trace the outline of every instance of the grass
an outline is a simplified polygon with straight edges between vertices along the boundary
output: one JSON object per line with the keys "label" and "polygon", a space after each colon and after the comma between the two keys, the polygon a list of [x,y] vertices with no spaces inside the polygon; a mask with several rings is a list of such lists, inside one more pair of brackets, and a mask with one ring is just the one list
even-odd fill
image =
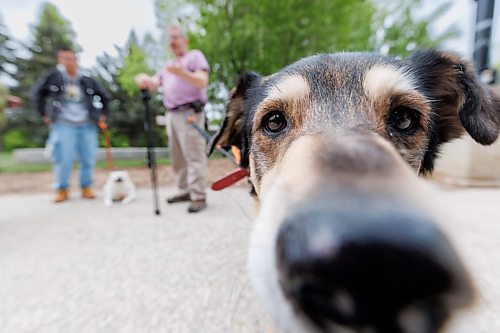
{"label": "grass", "polygon": [[[12,153],[8,152],[0,152],[0,173],[27,173],[46,172],[52,170],[52,166],[50,163],[28,164],[21,164],[14,161]],[[115,168],[123,168],[134,167],[147,166],[147,161],[145,156],[144,158],[127,160],[113,160]],[[163,166],[172,164],[170,158],[167,157],[157,158],[157,165]],[[108,167],[106,161],[98,161],[96,165],[96,169],[105,169]],[[218,159],[222,158],[222,154],[215,152],[209,159]]]}
{"label": "grass", "polygon": [[[49,163],[27,164],[21,164],[14,161],[12,153],[2,152],[4,153],[0,153],[0,173],[29,173],[44,172],[52,170],[52,165]],[[117,160],[113,161],[116,168],[138,167],[147,165],[146,156],[145,158],[126,160]],[[162,166],[171,164],[170,158],[165,157],[165,158],[157,158],[157,164]],[[107,169],[107,161],[98,161],[96,165],[96,169]]]}
{"label": "grass", "polygon": [[5,173],[10,173],[33,172],[40,172],[47,171],[51,170],[51,165],[43,163],[44,164],[19,164],[15,162],[13,158],[12,153],[6,152],[2,152],[0,155],[0,172]]}
{"label": "grass", "polygon": [[[147,162],[146,157],[141,159],[123,160],[115,160],[113,161],[115,168],[121,168],[134,167],[147,166]],[[157,165],[163,165],[161,166],[170,165],[171,163],[170,158],[166,157],[162,158],[157,158]],[[108,166],[106,161],[98,161],[96,167],[99,169],[106,169]]]}

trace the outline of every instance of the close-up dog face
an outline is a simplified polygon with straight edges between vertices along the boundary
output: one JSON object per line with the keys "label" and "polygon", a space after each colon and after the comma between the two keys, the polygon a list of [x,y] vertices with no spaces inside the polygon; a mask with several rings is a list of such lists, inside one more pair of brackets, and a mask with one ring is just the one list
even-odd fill
{"label": "close-up dog face", "polygon": [[260,209],[250,241],[249,268],[252,281],[278,332],[372,332],[381,333],[404,332],[440,332],[453,309],[471,304],[473,297],[471,282],[452,246],[438,226],[441,218],[429,204],[428,189],[416,175],[431,172],[441,144],[459,137],[466,131],[480,144],[490,144],[496,140],[500,125],[500,100],[480,82],[471,65],[453,54],[424,50],[402,60],[371,54],[348,53],[316,56],[303,59],[266,78],[253,73],[244,74],[232,91],[223,125],[211,142],[211,150],[217,144],[224,146],[235,145],[242,149],[242,166],[247,167],[260,202]]}

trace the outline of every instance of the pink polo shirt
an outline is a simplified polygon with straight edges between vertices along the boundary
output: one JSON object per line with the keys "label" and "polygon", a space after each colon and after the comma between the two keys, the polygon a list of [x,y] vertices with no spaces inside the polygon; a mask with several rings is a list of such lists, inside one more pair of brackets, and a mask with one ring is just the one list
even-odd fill
{"label": "pink polo shirt", "polygon": [[189,51],[181,57],[165,63],[165,64],[156,74],[160,79],[161,84],[163,88],[163,102],[165,107],[169,109],[198,100],[204,103],[207,103],[207,95],[206,88],[198,89],[182,78],[167,71],[166,67],[174,64],[179,61],[182,67],[192,72],[200,70],[210,71],[209,65],[203,53],[199,50],[194,49]]}

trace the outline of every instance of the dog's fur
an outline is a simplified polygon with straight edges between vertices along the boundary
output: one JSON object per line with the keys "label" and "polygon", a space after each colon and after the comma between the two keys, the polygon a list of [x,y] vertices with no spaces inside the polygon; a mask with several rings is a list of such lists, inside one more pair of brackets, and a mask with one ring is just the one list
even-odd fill
{"label": "dog's fur", "polygon": [[[440,222],[428,205],[422,183],[416,175],[431,172],[441,144],[462,136],[465,131],[481,144],[488,145],[497,139],[500,126],[500,100],[479,79],[470,63],[453,54],[435,51],[420,51],[403,60],[371,54],[348,53],[312,56],[301,60],[270,76],[262,77],[254,73],[245,73],[232,91],[221,130],[214,136],[209,146],[210,153],[217,144],[224,146],[235,145],[242,149],[242,166],[249,168],[252,182],[262,205],[250,240],[249,267],[253,285],[270,314],[278,331],[283,333],[326,332],[416,332],[427,333],[440,331],[452,309],[470,304],[473,292],[467,274],[444,237],[433,229],[432,234],[439,235],[433,245],[421,246],[437,261],[430,266],[443,268],[451,279],[450,286],[431,296],[427,295],[396,308],[390,308],[388,300],[380,299],[378,305],[358,314],[356,292],[362,298],[378,288],[377,284],[393,278],[392,274],[377,271],[376,263],[369,276],[350,276],[346,283],[355,280],[359,282],[353,290],[308,277],[303,278],[306,286],[316,292],[306,293],[297,287],[296,275],[304,266],[308,275],[318,262],[308,263],[306,253],[320,254],[333,261],[341,251],[343,232],[369,229],[370,222],[383,230],[385,219],[391,220],[386,230],[379,237],[390,243],[414,227],[403,222],[401,228],[393,221],[403,220]],[[411,262],[402,264],[404,270],[415,268],[415,276],[403,278],[419,283],[431,269]],[[339,241],[330,229],[342,230]],[[325,285],[337,292],[325,296]],[[298,259],[302,266],[293,266],[287,261]],[[323,300],[333,304],[323,313]],[[355,264],[352,254],[343,267]],[[408,242],[413,243],[413,232],[408,232]],[[331,274],[327,265],[322,264],[321,269]],[[360,263],[363,269],[371,263]],[[297,298],[297,290],[303,293]]]}
{"label": "dog's fur", "polygon": [[107,206],[111,206],[115,203],[127,204],[133,201],[136,197],[136,189],[134,185],[131,180],[127,171],[114,171],[110,173],[110,174],[103,188],[104,199],[104,204]]}

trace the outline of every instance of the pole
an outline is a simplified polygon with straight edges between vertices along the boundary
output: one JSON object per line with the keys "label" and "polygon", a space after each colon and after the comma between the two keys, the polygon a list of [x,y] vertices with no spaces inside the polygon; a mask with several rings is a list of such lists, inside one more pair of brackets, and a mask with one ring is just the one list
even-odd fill
{"label": "pole", "polygon": [[156,158],[155,151],[153,145],[153,137],[152,120],[152,116],[150,106],[150,95],[148,91],[142,88],[141,93],[141,98],[144,104],[145,108],[144,125],[144,129],[146,134],[147,148],[147,154],[148,166],[151,172],[151,180],[153,188],[153,198],[155,206],[155,214],[160,215],[158,196],[157,181],[156,162]]}
{"label": "pole", "polygon": [[480,73],[489,67],[489,53],[491,41],[491,34],[494,11],[494,0],[475,0],[477,3],[477,13],[475,35],[474,50],[473,57],[476,68],[479,74]]}

